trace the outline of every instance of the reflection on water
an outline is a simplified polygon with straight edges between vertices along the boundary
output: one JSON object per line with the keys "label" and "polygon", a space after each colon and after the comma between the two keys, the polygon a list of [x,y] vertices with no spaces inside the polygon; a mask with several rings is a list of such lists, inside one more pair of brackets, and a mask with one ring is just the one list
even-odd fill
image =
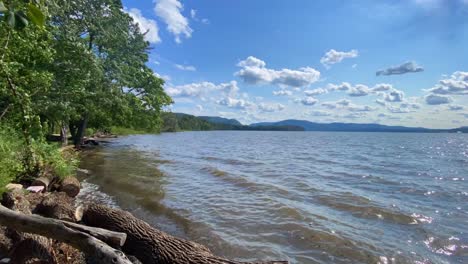
{"label": "reflection on water", "polygon": [[461,134],[317,133],[312,132],[191,132],[133,136],[121,138],[102,148],[84,155],[81,167],[91,171],[92,175],[85,179],[84,190],[79,196],[126,209],[164,231],[205,244],[216,254],[240,260],[267,259],[284,259],[299,263],[468,263],[468,236],[466,232],[468,224],[468,185],[465,179],[468,175],[468,136]]}

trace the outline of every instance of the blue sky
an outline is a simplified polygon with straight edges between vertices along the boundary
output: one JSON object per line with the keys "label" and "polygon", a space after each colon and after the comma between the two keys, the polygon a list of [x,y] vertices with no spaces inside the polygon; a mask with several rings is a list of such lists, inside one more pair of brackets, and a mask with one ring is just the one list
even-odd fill
{"label": "blue sky", "polygon": [[176,101],[169,110],[197,115],[212,115],[235,118],[246,124],[261,121],[273,121],[293,118],[321,122],[379,123],[383,124],[432,127],[456,127],[468,125],[468,27],[468,0],[429,0],[357,1],[335,0],[320,1],[240,0],[236,1],[220,0],[145,0],[135,1],[123,0],[126,10],[141,27],[152,47],[149,65],[157,75],[166,80],[165,89]]}

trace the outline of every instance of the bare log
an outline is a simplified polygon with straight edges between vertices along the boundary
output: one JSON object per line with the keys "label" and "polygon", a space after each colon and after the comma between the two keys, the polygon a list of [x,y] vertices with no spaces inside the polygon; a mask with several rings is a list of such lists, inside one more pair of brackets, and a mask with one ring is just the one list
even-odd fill
{"label": "bare log", "polygon": [[[89,225],[103,228],[118,232],[122,232],[127,234],[127,240],[122,248],[125,253],[135,256],[143,263],[148,264],[240,264],[241,262],[228,260],[214,255],[204,246],[196,243],[171,236],[153,227],[129,213],[118,209],[113,209],[100,205],[93,204],[86,207],[83,214],[83,222]],[[289,263],[286,261],[274,261],[272,262],[257,262],[260,263]]]}
{"label": "bare log", "polygon": [[118,248],[122,247],[125,243],[128,234],[108,230],[100,228],[92,227],[87,226],[74,223],[65,221],[59,221],[66,226],[75,230],[86,233],[106,243],[114,248]]}
{"label": "bare log", "polygon": [[28,199],[30,195],[34,199],[33,203],[37,203],[34,209],[33,208],[33,213],[41,215],[47,217],[52,218],[69,221],[76,222],[75,215],[75,208],[73,204],[73,198],[69,197],[66,193],[60,192],[52,192],[54,193],[39,194],[40,196],[39,198],[37,194],[28,194]]}
{"label": "bare log", "polygon": [[[25,233],[21,233],[21,231],[14,229],[9,229],[5,232],[9,233],[15,243],[13,245],[13,250],[11,251],[12,263],[25,263],[29,260],[35,260],[46,263],[55,263],[52,253],[51,254],[52,241],[45,237],[34,234]],[[8,193],[4,193],[3,198],[3,202],[5,205],[13,210],[18,211],[24,214],[31,214],[30,205],[29,201],[26,198],[21,190],[17,189]]]}
{"label": "bare log", "polygon": [[80,190],[80,183],[76,177],[70,176],[62,180],[61,185],[60,183],[59,191],[64,192],[69,196],[71,197],[75,197],[79,194]]}
{"label": "bare log", "polygon": [[41,216],[33,215],[26,215],[10,210],[4,206],[0,206],[0,224],[19,231],[21,232],[37,234],[42,236],[49,237],[68,244],[82,251],[97,263],[112,264],[131,264],[131,263],[122,252],[112,248],[103,242],[86,233],[75,230],[67,226],[58,220],[46,218]]}

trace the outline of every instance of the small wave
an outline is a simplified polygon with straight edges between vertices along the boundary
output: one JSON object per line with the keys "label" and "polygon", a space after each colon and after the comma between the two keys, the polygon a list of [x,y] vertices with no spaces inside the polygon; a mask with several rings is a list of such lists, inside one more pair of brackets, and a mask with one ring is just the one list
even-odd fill
{"label": "small wave", "polygon": [[338,210],[350,212],[354,216],[365,218],[372,218],[384,220],[394,222],[401,224],[410,224],[414,223],[415,219],[413,217],[400,212],[381,207],[371,201],[371,200],[364,197],[353,195],[349,193],[344,194],[326,195],[322,195],[318,197],[319,201],[325,205]]}
{"label": "small wave", "polygon": [[468,244],[464,243],[460,238],[452,236],[448,238],[443,239],[430,236],[424,242],[428,249],[437,254],[449,256],[466,256],[468,253]]}
{"label": "small wave", "polygon": [[76,203],[78,204],[82,204],[86,202],[92,202],[108,206],[112,208],[119,208],[114,198],[107,194],[101,191],[100,190],[99,186],[88,182],[84,179],[81,183],[81,187],[80,192],[76,198]]}
{"label": "small wave", "polygon": [[217,168],[211,167],[203,167],[201,170],[205,172],[207,172],[215,176],[220,177],[228,175],[226,174],[228,173]]}

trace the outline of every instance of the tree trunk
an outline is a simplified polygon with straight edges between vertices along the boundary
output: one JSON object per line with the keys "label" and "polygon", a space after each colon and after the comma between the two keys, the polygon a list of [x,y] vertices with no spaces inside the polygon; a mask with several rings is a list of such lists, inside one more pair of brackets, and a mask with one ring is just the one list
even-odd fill
{"label": "tree trunk", "polygon": [[83,118],[78,122],[77,130],[74,139],[74,144],[77,149],[79,149],[83,143],[83,137],[84,137],[87,126],[88,120],[89,119],[88,114],[85,114]]}
{"label": "tree trunk", "polygon": [[67,127],[65,123],[62,123],[60,133],[62,145],[62,147],[64,147],[68,145],[68,132]]}
{"label": "tree trunk", "polygon": [[[127,240],[122,248],[125,253],[135,256],[143,263],[148,264],[238,264],[243,262],[232,261],[219,257],[213,255],[208,248],[196,243],[171,236],[159,230],[152,227],[144,221],[136,218],[130,213],[117,209],[113,209],[100,205],[93,204],[88,206],[83,213],[83,222],[89,225],[103,228],[118,232],[122,232],[127,234]],[[262,262],[265,263],[288,263],[283,261],[277,262]]]}
{"label": "tree trunk", "polygon": [[79,194],[80,190],[80,183],[76,177],[70,176],[62,180],[61,185],[60,183],[59,191],[64,192],[70,197],[75,197]]}

